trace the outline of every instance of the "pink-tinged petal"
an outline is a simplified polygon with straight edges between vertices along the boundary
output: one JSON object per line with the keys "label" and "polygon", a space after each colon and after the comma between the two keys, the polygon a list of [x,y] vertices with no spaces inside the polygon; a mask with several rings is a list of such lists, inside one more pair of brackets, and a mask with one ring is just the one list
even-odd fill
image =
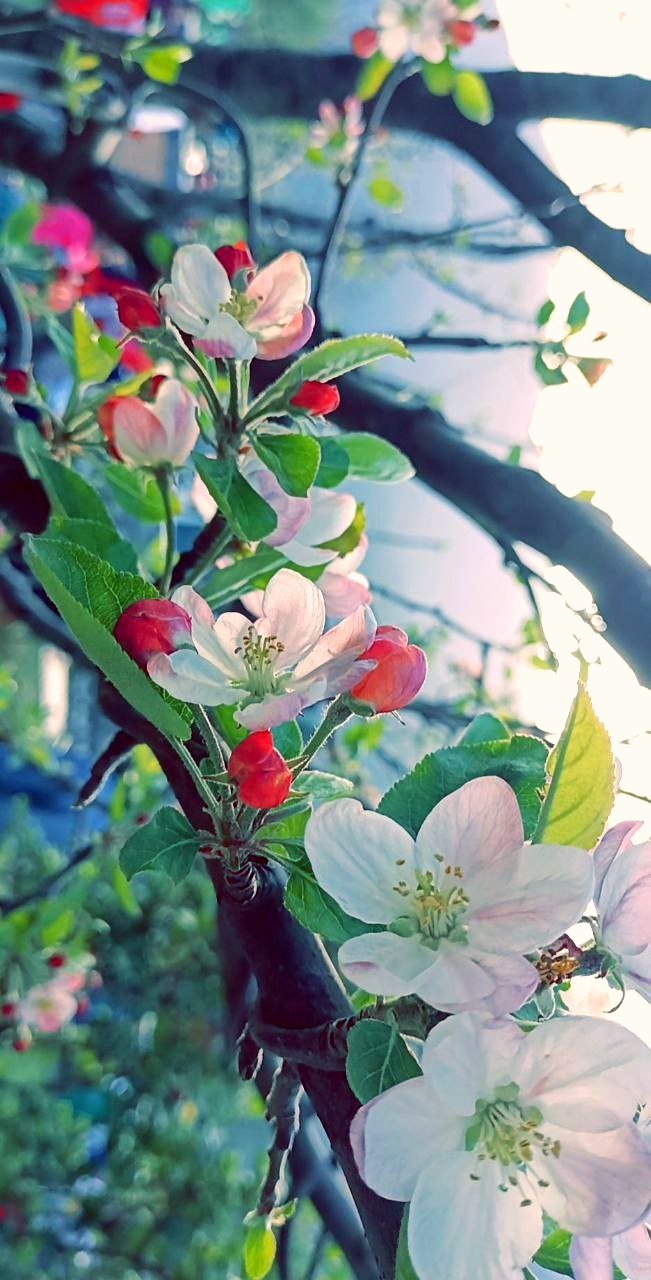
{"label": "pink-tinged petal", "polygon": [[604,1018],[588,1018],[568,1015],[539,1025],[523,1039],[515,1064],[513,1079],[519,1081],[526,1103],[538,1106],[548,1122],[592,1134],[617,1127],[632,1118],[639,1103],[647,1099],[651,1077],[651,1049],[624,1027]]}
{"label": "pink-tinged petal", "polygon": [[368,550],[369,542],[367,534],[363,533],[356,547],[350,552],[344,555],[340,556],[330,565],[329,572],[347,576],[356,570],[362,562]]}
{"label": "pink-tinged petal", "polygon": [[413,46],[414,52],[418,54],[429,62],[437,64],[442,61],[445,56],[446,50],[445,44],[439,32],[432,32],[422,35],[414,39]]}
{"label": "pink-tinged petal", "polygon": [[265,589],[263,600],[263,617],[254,625],[259,636],[275,636],[284,646],[275,663],[276,670],[288,670],[295,667],[316,644],[321,636],[325,623],[325,607],[322,594],[316,585],[295,571],[281,568],[272,578]]}
{"label": "pink-tinged petal", "polygon": [[409,49],[409,34],[406,27],[402,26],[380,28],[378,32],[378,41],[379,49],[390,62],[398,62]]}
{"label": "pink-tinged petal", "polygon": [[529,999],[538,986],[539,976],[533,964],[521,956],[513,954],[494,956],[480,953],[473,957],[476,964],[493,986],[493,990],[482,999],[480,1006],[476,1000],[469,1003],[446,1004],[445,1008],[452,1013],[458,1013],[480,1008],[497,1017],[516,1011]]}
{"label": "pink-tinged petal", "polygon": [[116,405],[113,414],[113,442],[122,459],[136,466],[154,466],[165,459],[168,444],[166,431],[153,411],[141,400],[135,396],[123,396]]}
{"label": "pink-tinged petal", "polygon": [[463,1010],[482,1010],[484,999],[495,992],[495,977],[487,970],[482,968],[474,956],[461,946],[443,941],[436,952],[432,953],[433,958],[430,966],[414,983],[414,992],[432,1006],[445,1012],[451,1012],[459,1008]]}
{"label": "pink-tinged petal", "polygon": [[33,228],[31,238],[33,242],[71,250],[79,249],[87,250],[93,238],[93,225],[88,216],[75,206],[68,204],[44,206],[43,215]]}
{"label": "pink-tinged petal", "polygon": [[535,1177],[550,1184],[546,1187],[539,1187],[540,1200],[546,1212],[567,1230],[583,1235],[594,1236],[613,1235],[625,1230],[642,1217],[648,1208],[651,1184],[651,1154],[638,1127],[632,1123],[606,1132],[579,1133],[551,1124],[545,1119],[543,1126],[545,1136],[560,1143],[559,1157],[537,1155],[531,1168]]}
{"label": "pink-tinged petal", "polygon": [[[643,1223],[635,1226],[615,1237],[612,1242],[614,1260],[622,1272],[633,1280],[651,1280],[651,1239],[648,1226]],[[591,1277],[591,1280],[599,1280],[599,1277]]]}
{"label": "pink-tinged petal", "polygon": [[300,349],[307,343],[313,332],[315,323],[315,314],[311,307],[306,305],[298,315],[284,327],[281,335],[273,338],[257,338],[257,354],[259,359],[270,360],[282,359]]}
{"label": "pink-tinged petal", "polygon": [[321,806],[309,819],[305,834],[305,847],[318,882],[350,914],[364,921],[387,924],[400,914],[404,900],[394,888],[398,881],[408,878],[414,860],[414,846],[411,837],[396,823],[384,816],[364,809],[357,800],[341,799]]}
{"label": "pink-tinged petal", "polygon": [[154,410],[167,436],[167,461],[176,466],[183,465],[196,443],[199,435],[199,428],[196,416],[197,404],[194,398],[178,379],[166,379],[161,386],[155,398]]}
{"label": "pink-tinged petal", "polygon": [[413,1194],[418,1180],[438,1152],[451,1151],[462,1138],[462,1127],[457,1118],[448,1117],[440,1106],[436,1107],[436,1099],[423,1078],[415,1078],[395,1085],[370,1101],[356,1113],[351,1126],[351,1145],[362,1179],[382,1196],[394,1200],[409,1200]]}
{"label": "pink-tinged petal", "polygon": [[593,855],[595,874],[595,900],[599,906],[599,898],[605,877],[613,861],[619,853],[630,845],[632,835],[643,825],[641,821],[623,821],[610,828],[602,837],[595,849]]}
{"label": "pink-tinged petal", "polygon": [[513,1059],[519,1048],[524,1034],[514,1020],[498,1020],[482,1015],[461,1013],[440,1023],[429,1034],[425,1042],[422,1057],[422,1068],[433,1090],[445,1100],[445,1108],[467,1118],[474,1113],[477,1097],[489,1097],[497,1086],[511,1078]]}
{"label": "pink-tinged petal", "polygon": [[212,629],[215,619],[212,610],[205,600],[191,586],[183,586],[176,589],[172,595],[172,602],[185,609],[191,619],[192,624]]}
{"label": "pink-tinged petal", "polygon": [[439,802],[425,820],[417,837],[418,865],[423,869],[431,869],[436,855],[441,853],[449,863],[462,866],[465,879],[523,846],[524,835],[517,800],[513,791],[502,779],[495,777],[482,777],[468,782]]}
{"label": "pink-tinged petal", "polygon": [[246,297],[256,302],[256,311],[248,322],[249,331],[262,338],[279,336],[273,330],[283,328],[301,311],[309,299],[311,284],[309,269],[302,255],[292,250],[284,253],[257,272],[245,290]]}
{"label": "pink-tinged petal", "polygon": [[217,508],[217,504],[210,494],[205,484],[197,474],[193,479],[191,493],[191,499],[193,504],[200,515],[205,522],[210,521],[216,512]]}
{"label": "pink-tinged petal", "polygon": [[372,599],[372,594],[369,588],[368,579],[363,575],[355,573],[348,575],[338,572],[331,572],[329,565],[320,578],[318,584],[324,596],[327,617],[333,619],[340,619],[346,617],[360,606],[369,605]]}
{"label": "pink-tinged petal", "polygon": [[539,1206],[533,1203],[522,1205],[522,1190],[516,1187],[503,1192],[499,1189],[505,1174],[496,1160],[478,1164],[473,1152],[453,1151],[429,1162],[419,1179],[410,1206],[408,1233],[409,1254],[419,1280],[516,1280],[522,1280],[522,1270],[536,1252],[542,1236],[542,1215]]}
{"label": "pink-tinged petal", "polygon": [[286,494],[273,474],[268,468],[245,462],[241,467],[242,473],[256,491],[273,509],[277,518],[276,529],[264,539],[269,546],[281,546],[294,538],[309,516],[311,501],[310,496],[299,497]]}
{"label": "pink-tinged petal", "polygon": [[569,1258],[575,1280],[613,1280],[613,1262],[612,1239],[605,1237],[590,1237],[575,1235],[571,1241]]}
{"label": "pink-tinged petal", "polygon": [[651,898],[651,841],[638,845],[632,845],[622,851],[613,861],[604,879],[598,904],[602,932],[607,945],[617,952],[634,954],[647,946],[650,940]]}
{"label": "pink-tinged petal", "polygon": [[275,695],[269,694],[259,702],[255,702],[235,713],[235,719],[251,731],[262,729],[272,728],[295,718],[301,711],[305,704],[300,694],[290,692],[283,694]]}
{"label": "pink-tinged petal", "polygon": [[175,253],[171,270],[171,283],[176,297],[181,305],[190,313],[207,321],[213,319],[218,312],[221,304],[227,302],[231,295],[231,286],[226,272],[207,245],[182,245]]}
{"label": "pink-tinged petal", "polygon": [[304,690],[309,699],[304,705],[311,705],[323,699],[334,697],[341,693],[349,691],[372,666],[371,662],[352,659],[347,653],[327,661],[313,672],[309,672],[293,682],[296,688]]}
{"label": "pink-tinged petal", "polygon": [[[474,945],[491,952],[506,950],[525,952],[552,942],[578,921],[591,898],[593,890],[593,860],[587,851],[566,846],[533,845],[498,861],[497,866],[464,876],[464,884],[470,898],[469,914],[470,936]],[[463,853],[458,857],[463,868]]]}
{"label": "pink-tinged petal", "polygon": [[171,655],[159,654],[150,660],[147,667],[148,673],[153,681],[172,695],[184,701],[212,706],[235,703],[241,700],[242,690],[233,688],[216,669],[213,665],[191,650],[180,650]]}
{"label": "pink-tinged petal", "polygon": [[[348,662],[352,663],[371,645],[376,629],[376,622],[372,611],[363,605],[322,635],[308,654],[296,667],[295,674],[297,679],[302,679],[307,676],[323,674],[327,676],[330,693],[343,673],[340,667],[333,669],[332,659],[344,658],[344,671]],[[359,665],[352,674],[351,685],[363,674]]]}
{"label": "pink-tinged petal", "polygon": [[421,988],[437,962],[435,954],[423,945],[418,937],[403,938],[391,932],[376,932],[356,936],[343,943],[338,954],[338,963],[345,976],[352,982],[374,994],[390,996],[401,996],[413,993]]}
{"label": "pink-tinged petal", "polygon": [[223,312],[210,321],[195,340],[195,344],[204,354],[216,358],[250,360],[256,355],[256,342],[232,315]]}
{"label": "pink-tinged petal", "polygon": [[651,944],[640,953],[632,957],[627,955],[623,966],[625,975],[626,985],[634,989],[647,1000],[651,1003]]}
{"label": "pink-tinged petal", "polygon": [[310,546],[317,546],[337,538],[349,528],[355,516],[357,505],[355,497],[348,493],[340,493],[315,487],[311,491],[311,506],[310,511],[301,531],[301,541]]}

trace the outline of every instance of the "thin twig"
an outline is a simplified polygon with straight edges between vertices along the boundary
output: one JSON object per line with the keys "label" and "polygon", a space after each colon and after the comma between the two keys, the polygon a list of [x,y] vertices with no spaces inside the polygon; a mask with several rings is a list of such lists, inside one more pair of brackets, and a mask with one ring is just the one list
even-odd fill
{"label": "thin twig", "polygon": [[6,914],[23,907],[39,899],[47,896],[63,876],[86,860],[95,852],[97,845],[90,843],[83,846],[72,855],[68,862],[41,882],[36,888],[22,895],[12,899],[0,899],[0,912]]}
{"label": "thin twig", "polygon": [[387,587],[372,583],[371,590],[375,594],[398,606],[432,617],[442,625],[464,638],[480,646],[508,653],[516,653],[520,650],[518,645],[508,645],[498,640],[490,640],[468,628],[463,624],[453,619],[443,610],[437,606],[419,602],[402,595]]}

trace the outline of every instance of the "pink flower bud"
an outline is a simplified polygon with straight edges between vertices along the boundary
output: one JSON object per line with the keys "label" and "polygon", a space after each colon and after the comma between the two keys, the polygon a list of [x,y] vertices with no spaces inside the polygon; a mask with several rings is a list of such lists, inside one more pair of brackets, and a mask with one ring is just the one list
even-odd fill
{"label": "pink flower bud", "polygon": [[376,712],[387,712],[402,708],[415,697],[424,683],[427,673],[427,659],[422,649],[408,643],[408,637],[401,629],[391,626],[378,626],[373,644],[361,655],[360,660],[375,659],[377,666],[369,672],[350,690],[354,698],[370,704]]}
{"label": "pink flower bud", "polygon": [[456,45],[461,47],[466,46],[472,43],[476,34],[476,29],[474,23],[463,19],[454,19],[447,23],[447,31],[451,39]]}
{"label": "pink flower bud", "polygon": [[354,32],[351,39],[351,47],[356,56],[360,58],[367,59],[371,57],[376,51],[378,47],[378,41],[376,29],[372,27],[364,27]]}
{"label": "pink flower bud", "polygon": [[166,599],[158,598],[146,598],[130,604],[119,617],[113,631],[114,636],[118,643],[142,669],[146,671],[148,660],[158,654],[169,654],[184,646],[191,644],[192,637],[190,617],[184,608]]}
{"label": "pink flower bud", "polygon": [[119,290],[116,296],[118,315],[121,322],[126,328],[135,331],[144,328],[160,327],[161,323],[160,311],[148,293],[136,287],[125,286]]}
{"label": "pink flower bud", "polygon": [[241,240],[234,244],[219,246],[215,251],[215,256],[232,280],[239,271],[254,272],[256,264],[246,243]]}
{"label": "pink flower bud", "polygon": [[295,395],[291,397],[290,403],[295,406],[304,409],[312,415],[325,415],[337,409],[340,402],[340,395],[336,385],[315,380],[306,380],[299,388]]}
{"label": "pink flower bud", "polygon": [[283,803],[291,787],[292,775],[281,753],[274,746],[270,730],[260,730],[250,734],[232,751],[228,764],[228,776],[237,784],[239,800],[254,808],[273,808]]}
{"label": "pink flower bud", "polygon": [[157,467],[166,464],[179,467],[186,460],[197,440],[199,429],[196,419],[196,400],[177,379],[166,379],[158,388],[153,402],[149,404],[137,396],[111,397],[98,411],[98,422],[109,443],[110,449],[119,459],[137,466]]}

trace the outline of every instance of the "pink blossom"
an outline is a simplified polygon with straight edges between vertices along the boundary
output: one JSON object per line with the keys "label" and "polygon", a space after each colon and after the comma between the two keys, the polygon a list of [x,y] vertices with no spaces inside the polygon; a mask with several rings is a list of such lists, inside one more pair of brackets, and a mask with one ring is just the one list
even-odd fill
{"label": "pink blossom", "polygon": [[158,389],[154,401],[150,404],[136,396],[111,397],[98,413],[98,420],[101,428],[119,458],[135,466],[157,467],[166,464],[180,467],[186,460],[198,439],[199,429],[196,417],[197,404],[194,398],[178,379],[164,379]]}
{"label": "pink blossom", "polygon": [[31,988],[19,1005],[19,1019],[45,1033],[56,1032],[77,1014],[77,1001],[72,992],[76,987],[76,982],[68,975],[61,974],[49,981]]}
{"label": "pink blossom", "polygon": [[622,822],[605,833],[594,852],[595,878],[595,903],[597,911],[596,941],[607,965],[629,986],[651,1001],[651,944],[649,930],[651,915],[651,840],[634,846],[630,837],[640,826],[640,822]]}
{"label": "pink blossom", "polygon": [[613,1280],[615,1263],[629,1280],[651,1280],[651,1226],[641,1223],[620,1234],[610,1237],[598,1237],[575,1236],[570,1247],[570,1260],[575,1280]]}
{"label": "pink blossom", "polygon": [[42,216],[33,228],[32,239],[34,243],[42,244],[53,250],[59,250],[63,262],[70,271],[85,274],[98,266],[98,256],[91,248],[94,231],[92,222],[82,211],[72,204],[44,205]]}
{"label": "pink blossom", "polygon": [[358,141],[365,129],[361,101],[353,95],[348,95],[340,108],[328,99],[321,101],[319,108],[319,120],[311,127],[310,136],[311,146],[320,149],[327,149],[342,160],[349,161],[354,155],[358,145]]}

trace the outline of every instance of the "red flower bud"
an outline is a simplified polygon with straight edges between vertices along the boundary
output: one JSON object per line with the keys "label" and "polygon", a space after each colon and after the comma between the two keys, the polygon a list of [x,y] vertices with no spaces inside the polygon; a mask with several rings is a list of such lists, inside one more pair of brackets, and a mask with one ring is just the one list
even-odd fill
{"label": "red flower bud", "polygon": [[55,953],[49,957],[47,961],[48,966],[55,969],[63,967],[66,961],[65,955],[61,953]]}
{"label": "red flower bud", "polygon": [[8,1018],[12,1017],[16,1008],[15,1002],[11,1001],[6,1001],[0,1005],[0,1012],[4,1018]]}
{"label": "red flower bud", "polygon": [[6,91],[0,93],[0,112],[9,112],[17,109],[20,105],[22,101],[22,96],[13,92]]}
{"label": "red flower bud", "polygon": [[19,397],[27,395],[29,384],[29,376],[26,371],[19,369],[6,369],[3,374],[4,384],[7,391],[10,395],[19,396]]}
{"label": "red flower bud", "polygon": [[146,671],[149,659],[160,653],[169,654],[191,642],[191,620],[185,609],[164,598],[146,598],[132,603],[120,616],[113,630],[113,634],[118,643],[141,668]]}
{"label": "red flower bud", "polygon": [[373,706],[376,712],[387,712],[402,708],[415,697],[424,683],[427,673],[427,659],[422,649],[408,643],[408,637],[401,629],[391,626],[378,626],[373,644],[361,655],[360,660],[375,659],[377,666],[365,675],[351,690],[352,696]]}
{"label": "red flower bud", "polygon": [[351,39],[351,46],[353,51],[357,57],[365,59],[370,58],[376,51],[378,47],[378,41],[376,28],[371,27],[364,27],[354,32]]}
{"label": "red flower bud", "polygon": [[455,19],[447,23],[447,31],[452,41],[457,45],[461,47],[466,46],[472,43],[476,34],[476,29],[474,23],[467,20],[459,19]]}
{"label": "red flower bud", "polygon": [[291,397],[290,403],[295,406],[304,409],[312,415],[323,415],[332,412],[338,408],[340,401],[339,391],[336,385],[315,380],[309,380],[302,383],[295,395]]}
{"label": "red flower bud", "polygon": [[215,256],[224,268],[231,280],[240,270],[251,271],[255,270],[255,262],[248,247],[244,241],[240,240],[234,244],[219,246],[215,251]]}
{"label": "red flower bud", "polygon": [[160,311],[148,293],[136,287],[125,286],[118,291],[116,295],[118,314],[121,323],[128,329],[136,331],[142,328],[160,327],[161,323]]}
{"label": "red flower bud", "polygon": [[17,1052],[23,1052],[29,1049],[31,1041],[24,1038],[15,1038],[12,1043],[13,1049]]}
{"label": "red flower bud", "polygon": [[250,733],[232,752],[228,764],[228,775],[237,785],[239,799],[254,808],[271,808],[280,805],[286,798],[291,787],[292,775],[281,753],[274,747],[272,735],[268,729]]}
{"label": "red flower bud", "polygon": [[146,348],[135,338],[130,338],[120,350],[120,363],[125,369],[136,373],[143,372],[152,367],[154,363]]}

